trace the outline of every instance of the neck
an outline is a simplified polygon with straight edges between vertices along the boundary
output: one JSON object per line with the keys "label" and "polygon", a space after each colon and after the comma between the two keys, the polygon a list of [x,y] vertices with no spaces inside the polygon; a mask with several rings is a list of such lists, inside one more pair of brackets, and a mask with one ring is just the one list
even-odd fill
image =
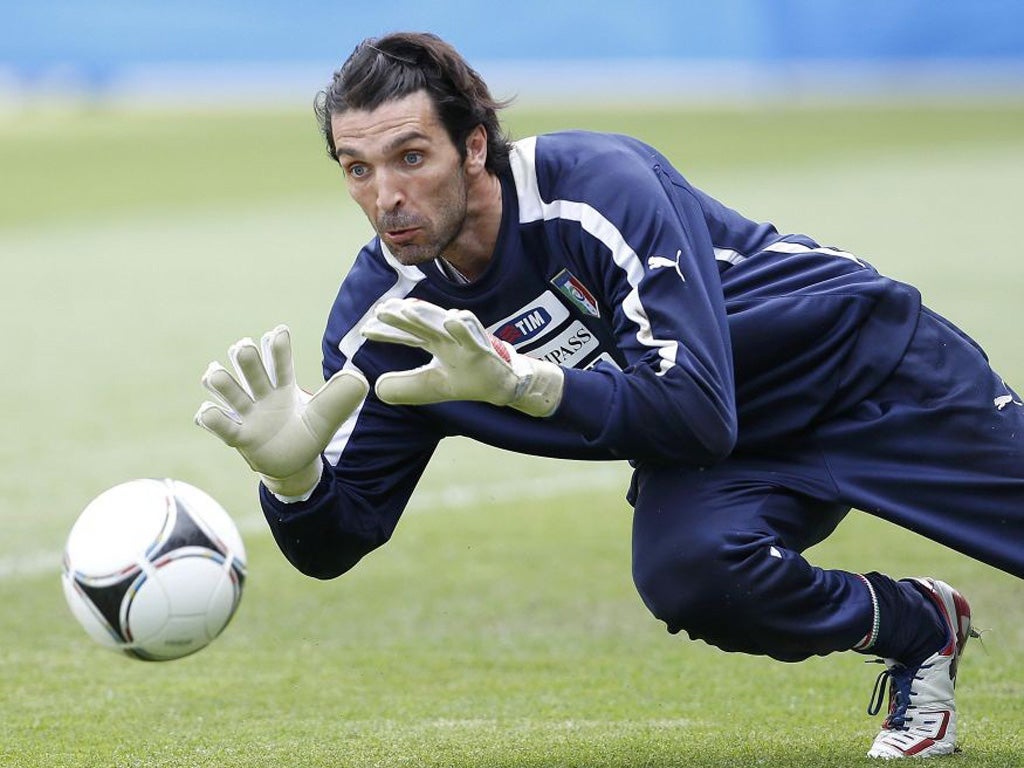
{"label": "neck", "polygon": [[467,213],[462,229],[456,238],[440,256],[471,281],[482,275],[492,259],[500,228],[502,213],[502,194],[500,181],[496,175],[484,173],[471,181],[467,188]]}

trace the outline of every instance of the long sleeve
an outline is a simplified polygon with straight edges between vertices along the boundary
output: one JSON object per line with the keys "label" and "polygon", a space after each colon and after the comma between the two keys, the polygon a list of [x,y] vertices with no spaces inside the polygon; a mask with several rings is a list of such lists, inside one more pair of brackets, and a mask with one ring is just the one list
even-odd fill
{"label": "long sleeve", "polygon": [[303,573],[321,579],[333,578],[350,569],[364,556],[390,539],[410,497],[438,442],[432,431],[401,417],[399,410],[382,404],[371,395],[343,429],[352,432],[340,457],[329,452],[324,458],[324,471],[320,483],[307,501],[294,503],[283,503],[261,485],[260,498],[264,514],[279,547],[291,563]]}
{"label": "long sleeve", "polygon": [[[714,247],[699,202],[682,179],[656,156],[641,157],[614,144],[613,150],[596,154],[561,175],[548,174],[530,155],[519,156],[520,217],[542,220],[548,232],[570,243],[579,279],[595,292],[595,311],[606,314],[625,366],[599,364],[588,370],[567,370],[564,399],[554,418],[581,433],[588,443],[623,458],[709,465],[730,453],[736,440],[737,421],[729,333]],[[578,228],[568,240],[566,221]]]}

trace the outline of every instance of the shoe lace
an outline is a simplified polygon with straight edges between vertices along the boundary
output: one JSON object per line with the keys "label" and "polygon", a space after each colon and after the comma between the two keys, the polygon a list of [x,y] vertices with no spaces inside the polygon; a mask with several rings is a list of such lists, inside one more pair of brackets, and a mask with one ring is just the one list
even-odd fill
{"label": "shoe lace", "polygon": [[[912,669],[897,663],[888,666],[880,672],[875,681],[870,701],[867,710],[868,715],[873,716],[879,714],[888,691],[889,711],[882,727],[893,730],[909,730],[907,723],[914,719],[907,715],[911,702],[913,680],[918,679],[916,673],[921,667]],[[887,663],[881,659],[876,659],[866,663]]]}

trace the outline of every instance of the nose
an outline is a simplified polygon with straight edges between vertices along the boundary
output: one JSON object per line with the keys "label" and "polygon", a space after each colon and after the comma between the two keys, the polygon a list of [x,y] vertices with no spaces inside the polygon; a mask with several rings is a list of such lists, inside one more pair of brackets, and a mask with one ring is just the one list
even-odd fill
{"label": "nose", "polygon": [[400,207],[404,201],[404,194],[397,174],[385,169],[379,169],[376,176],[376,202],[379,211],[392,211]]}

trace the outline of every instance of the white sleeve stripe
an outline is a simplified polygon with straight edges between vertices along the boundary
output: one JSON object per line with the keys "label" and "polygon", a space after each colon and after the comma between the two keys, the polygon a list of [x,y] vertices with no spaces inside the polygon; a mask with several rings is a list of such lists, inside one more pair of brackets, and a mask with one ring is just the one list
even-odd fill
{"label": "white sleeve stripe", "polygon": [[[759,250],[758,253],[779,253],[790,254],[815,253],[849,259],[863,266],[863,262],[853,254],[842,250],[822,246],[814,247],[786,241],[779,241]],[[735,250],[721,247],[714,247],[714,253],[716,260],[726,262],[733,265],[739,264],[749,257]]]}
{"label": "white sleeve stripe", "polygon": [[337,465],[346,446],[350,439],[362,410],[365,398],[340,427],[324,450],[324,454],[328,461],[332,465]]}
{"label": "white sleeve stripe", "polygon": [[854,255],[848,252],[829,247],[810,247],[802,244],[784,241],[778,241],[762,249],[761,252],[774,253],[796,254],[803,253],[819,253],[848,259],[863,265],[863,262]]}
{"label": "white sleeve stripe", "polygon": [[726,262],[735,265],[740,263],[747,258],[744,254],[732,249],[715,247],[713,249],[716,260]]}
{"label": "white sleeve stripe", "polygon": [[638,327],[636,338],[642,345],[655,349],[661,358],[658,375],[662,375],[675,365],[679,346],[676,340],[659,339],[654,336],[649,318],[640,300],[638,286],[644,275],[643,263],[615,226],[598,211],[586,203],[564,200],[543,201],[537,181],[535,158],[536,136],[515,142],[510,158],[512,170],[516,183],[521,223],[541,220],[546,221],[559,219],[578,222],[585,231],[605,245],[610,251],[615,262],[624,272],[631,289],[622,304],[622,310],[626,317]]}
{"label": "white sleeve stripe", "polygon": [[[370,319],[377,304],[389,298],[405,298],[426,275],[418,268],[400,264],[382,242],[381,249],[386,262],[397,272],[396,283],[378,299],[339,342],[338,349],[347,358],[342,370],[359,370],[353,363],[353,358],[366,340],[360,333],[362,326]],[[324,452],[330,464],[337,464],[352,434],[363,406],[364,400],[341,426],[332,438]]]}
{"label": "white sleeve stripe", "polygon": [[377,304],[389,298],[404,298],[414,289],[416,285],[427,276],[416,266],[402,265],[390,252],[384,244],[380,243],[385,260],[397,273],[397,279],[393,286],[381,295],[378,299],[340,341],[337,348],[347,359],[346,367],[348,367],[352,359],[365,340],[360,333],[360,329],[371,317]]}

